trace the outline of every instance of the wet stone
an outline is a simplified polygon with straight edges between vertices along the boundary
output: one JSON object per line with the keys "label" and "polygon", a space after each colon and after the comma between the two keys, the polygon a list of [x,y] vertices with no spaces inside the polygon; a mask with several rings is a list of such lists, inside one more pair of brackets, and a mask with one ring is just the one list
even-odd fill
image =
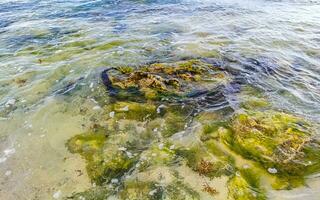
{"label": "wet stone", "polygon": [[129,97],[139,99],[139,98],[155,100],[164,100],[168,101],[185,99],[189,98],[193,98],[204,95],[212,91],[221,90],[218,86],[224,85],[231,79],[227,72],[222,70],[218,67],[200,60],[189,60],[187,61],[183,61],[172,63],[157,63],[145,66],[133,67],[125,67],[113,68],[103,71],[101,75],[103,82],[109,91],[109,93],[118,99],[129,98]]}

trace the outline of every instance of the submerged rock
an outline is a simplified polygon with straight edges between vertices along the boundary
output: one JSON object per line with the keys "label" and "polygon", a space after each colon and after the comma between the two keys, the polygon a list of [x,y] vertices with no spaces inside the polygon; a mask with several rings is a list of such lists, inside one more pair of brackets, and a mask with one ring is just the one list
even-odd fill
{"label": "submerged rock", "polygon": [[[209,144],[216,140],[220,140],[226,144],[232,150],[245,158],[254,161],[267,171],[265,172],[278,177],[277,184],[272,185],[277,189],[297,187],[302,184],[306,175],[316,172],[320,170],[320,142],[314,138],[314,133],[311,124],[296,116],[277,111],[267,110],[263,112],[257,111],[247,111],[241,113],[235,114],[228,123],[220,123],[212,124],[209,128],[205,129],[202,139],[205,143]],[[212,147],[208,146],[210,150]]]}
{"label": "submerged rock", "polygon": [[157,63],[141,67],[137,69],[129,67],[112,68],[103,71],[101,77],[105,85],[111,94],[120,99],[131,97],[138,99],[142,96],[146,99],[159,100],[169,100],[201,96],[228,82],[229,78],[228,73],[219,69],[220,68],[199,60],[190,60],[188,61],[184,61],[173,63]]}
{"label": "submerged rock", "polygon": [[[320,142],[314,138],[312,125],[299,117],[273,110],[262,91],[252,87],[241,86],[241,95],[228,94],[238,98],[239,104],[234,107],[240,110],[234,114],[234,109],[221,109],[217,112],[215,107],[226,106],[225,85],[230,79],[227,72],[200,60],[191,60],[172,63],[157,63],[138,68],[126,67],[105,70],[101,75],[111,97],[107,105],[100,107],[105,116],[101,122],[104,128],[99,127],[86,133],[75,136],[67,142],[67,146],[72,153],[78,153],[86,160],[88,177],[98,186],[82,193],[75,194],[70,199],[105,199],[109,197],[120,199],[198,199],[204,196],[219,195],[220,191],[214,189],[222,180],[228,189],[228,198],[239,200],[243,199],[262,200],[267,198],[264,186],[260,185],[260,176],[271,177],[275,182],[272,186],[277,189],[288,189],[302,185],[305,176],[320,170]],[[179,171],[183,168],[194,177],[201,179],[200,184],[192,184],[185,172]],[[205,112],[200,110],[211,108]]]}
{"label": "submerged rock", "polygon": [[301,175],[308,173],[308,168],[320,167],[320,156],[319,158],[320,149],[319,142],[312,138],[312,133],[311,126],[302,119],[282,112],[268,111],[270,112],[249,112],[236,115],[232,122],[232,139],[231,147],[244,156],[255,160],[261,163],[266,168],[273,168],[278,169],[281,174],[286,174],[290,176]]}
{"label": "submerged rock", "polygon": [[259,181],[259,177],[252,173],[248,170],[244,170],[237,172],[228,182],[228,189],[229,193],[228,195],[229,199],[242,200],[263,200],[267,199],[266,195],[264,190],[260,188]]}

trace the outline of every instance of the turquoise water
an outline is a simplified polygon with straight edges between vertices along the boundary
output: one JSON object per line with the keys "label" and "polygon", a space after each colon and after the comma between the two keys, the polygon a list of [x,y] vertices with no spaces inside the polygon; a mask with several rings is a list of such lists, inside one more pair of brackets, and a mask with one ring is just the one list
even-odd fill
{"label": "turquoise water", "polygon": [[[317,126],[320,121],[320,1],[297,0],[293,1],[239,0],[185,0],[145,1],[141,0],[109,1],[87,1],[83,0],[63,1],[58,0],[46,1],[20,0],[14,1],[4,0],[0,4],[0,167],[0,199],[52,199],[55,195],[59,198],[65,197],[74,192],[83,191],[91,185],[85,174],[85,163],[79,156],[69,153],[65,145],[66,141],[73,136],[87,130],[92,122],[100,121],[103,114],[97,107],[109,98],[100,80],[100,72],[107,67],[116,67],[126,65],[140,65],[153,62],[171,62],[188,58],[212,58],[216,64],[235,72],[237,78],[262,90],[274,107],[303,117],[311,121]],[[268,195],[270,199],[318,199],[320,184],[318,176],[309,177],[307,186],[287,191],[270,191]],[[228,103],[234,108],[238,107],[239,100],[229,95]],[[222,194],[218,199],[226,199]]]}

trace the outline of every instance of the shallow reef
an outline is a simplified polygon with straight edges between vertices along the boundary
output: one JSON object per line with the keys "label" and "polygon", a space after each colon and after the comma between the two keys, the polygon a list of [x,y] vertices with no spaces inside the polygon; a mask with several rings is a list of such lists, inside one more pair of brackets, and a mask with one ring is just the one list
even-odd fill
{"label": "shallow reef", "polygon": [[[86,191],[70,195],[67,199],[84,199],[88,200],[111,199],[211,199],[216,197],[240,200],[251,199],[262,200],[268,198],[268,189],[290,189],[304,185],[306,176],[320,171],[320,142],[315,136],[315,129],[312,123],[302,117],[272,108],[262,90],[243,84],[240,93],[231,94],[239,100],[238,109],[229,109],[198,111],[208,94],[213,91],[223,92],[223,86],[232,78],[227,72],[200,60],[190,60],[173,63],[155,63],[147,66],[133,67],[126,66],[102,72],[102,78],[111,98],[106,104],[101,106],[104,118],[86,132],[69,139],[66,145],[71,153],[79,153],[86,162],[87,173],[94,186]],[[199,95],[203,101],[198,99]]]}

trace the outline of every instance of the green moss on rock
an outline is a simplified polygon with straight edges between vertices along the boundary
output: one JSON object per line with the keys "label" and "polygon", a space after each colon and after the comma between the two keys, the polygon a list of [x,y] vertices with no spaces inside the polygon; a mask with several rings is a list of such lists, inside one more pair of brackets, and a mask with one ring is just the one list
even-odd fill
{"label": "green moss on rock", "polygon": [[127,119],[131,120],[144,121],[148,119],[154,119],[157,115],[156,106],[153,104],[146,103],[126,102],[117,102],[113,104],[112,103],[110,110],[115,112],[115,117],[118,119]]}
{"label": "green moss on rock", "polygon": [[263,189],[260,188],[259,178],[254,174],[248,170],[241,170],[243,171],[239,171],[228,181],[228,185],[227,185],[229,193],[228,192],[228,197],[229,199],[240,200],[263,200],[267,199],[266,195]]}
{"label": "green moss on rock", "polygon": [[132,181],[127,181],[124,185],[123,189],[120,193],[120,199],[141,200],[154,200],[169,199],[180,200],[191,199],[195,200],[200,199],[199,194],[190,187],[179,180],[175,180],[167,184],[163,184],[158,182],[148,182],[136,180],[130,180]]}
{"label": "green moss on rock", "polygon": [[300,183],[303,183],[303,176],[320,170],[320,156],[320,149],[319,142],[312,138],[312,127],[305,121],[298,117],[280,112],[272,111],[266,111],[264,112],[248,112],[235,115],[231,123],[231,130],[228,135],[224,138],[229,145],[229,147],[244,157],[253,160],[257,162],[270,173],[278,176],[284,179],[300,180]]}
{"label": "green moss on rock", "polygon": [[130,67],[130,73],[127,72],[128,67],[121,67],[108,73],[110,79],[113,87],[119,90],[117,97],[123,98],[123,95],[132,96],[135,92],[139,96],[145,96],[146,99],[159,100],[174,98],[184,98],[188,96],[188,94],[195,90],[200,90],[214,88],[226,82],[228,78],[227,73],[214,66],[199,60],[187,60],[189,61],[184,61],[172,63],[157,63],[145,66],[142,66],[132,71]]}
{"label": "green moss on rock", "polygon": [[108,153],[104,152],[104,149],[106,138],[105,134],[89,133],[78,135],[72,138],[67,142],[67,146],[71,153],[79,153],[86,161],[86,165],[87,173],[90,179],[96,184],[101,185],[109,181],[113,178],[117,178],[122,176],[126,172],[134,165],[137,159],[136,157],[129,157],[125,152],[117,151],[116,149],[112,155]]}

